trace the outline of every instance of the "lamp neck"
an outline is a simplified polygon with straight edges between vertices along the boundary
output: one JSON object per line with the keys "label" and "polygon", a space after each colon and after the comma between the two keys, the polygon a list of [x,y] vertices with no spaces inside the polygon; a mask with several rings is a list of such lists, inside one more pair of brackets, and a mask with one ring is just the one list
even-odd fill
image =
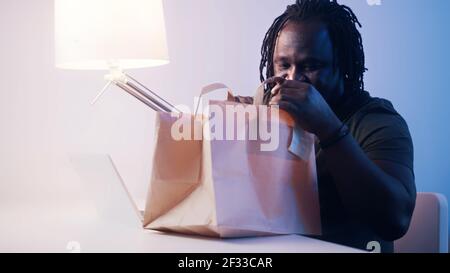
{"label": "lamp neck", "polygon": [[128,78],[127,77],[123,72],[123,71],[120,67],[115,65],[111,65],[109,69],[109,74],[105,75],[105,80],[109,82],[126,84],[128,82]]}

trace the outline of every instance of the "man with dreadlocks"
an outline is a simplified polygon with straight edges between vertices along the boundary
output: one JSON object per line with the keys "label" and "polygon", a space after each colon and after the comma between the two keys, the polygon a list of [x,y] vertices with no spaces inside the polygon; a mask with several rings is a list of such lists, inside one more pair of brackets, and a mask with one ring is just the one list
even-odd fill
{"label": "man with dreadlocks", "polygon": [[393,241],[403,236],[408,229],[415,203],[416,193],[413,168],[413,146],[408,126],[389,101],[372,97],[364,89],[363,75],[366,70],[362,39],[357,27],[361,25],[351,9],[332,0],[297,0],[295,4],[288,6],[285,12],[275,20],[266,35],[263,43],[260,69],[261,81],[268,81],[264,101],[270,105],[277,105],[291,114],[302,128],[317,136],[316,155],[322,226],[322,239],[363,249],[372,241],[379,241],[383,252],[393,252]]}

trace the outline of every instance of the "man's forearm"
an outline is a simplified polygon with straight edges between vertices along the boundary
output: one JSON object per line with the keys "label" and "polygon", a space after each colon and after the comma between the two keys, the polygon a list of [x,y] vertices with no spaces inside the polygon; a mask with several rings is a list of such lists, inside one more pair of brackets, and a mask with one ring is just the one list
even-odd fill
{"label": "man's forearm", "polygon": [[348,212],[355,216],[363,222],[367,224],[383,238],[394,240],[397,237],[402,236],[409,222],[412,197],[405,187],[399,180],[388,174],[367,157],[366,155],[352,136],[348,135],[337,143],[324,151],[327,166],[333,177],[339,194]]}

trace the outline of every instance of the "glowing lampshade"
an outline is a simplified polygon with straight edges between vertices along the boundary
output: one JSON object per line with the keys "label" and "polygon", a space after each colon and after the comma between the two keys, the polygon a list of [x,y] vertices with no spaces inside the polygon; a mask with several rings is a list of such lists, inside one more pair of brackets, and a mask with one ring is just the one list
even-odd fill
{"label": "glowing lampshade", "polygon": [[122,69],[142,68],[163,65],[169,63],[169,57],[167,43],[162,0],[55,0],[55,57],[56,67],[66,69],[103,69],[108,70],[115,67]]}

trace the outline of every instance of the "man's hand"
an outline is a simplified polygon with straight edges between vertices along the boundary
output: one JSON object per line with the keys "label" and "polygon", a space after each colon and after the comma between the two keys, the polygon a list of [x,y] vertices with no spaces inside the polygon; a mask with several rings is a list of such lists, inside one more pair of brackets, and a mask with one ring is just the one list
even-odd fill
{"label": "man's hand", "polygon": [[316,135],[321,140],[325,139],[338,130],[342,125],[342,123],[334,113],[320,93],[310,84],[298,81],[288,80],[282,77],[273,77],[267,82],[277,84],[272,90],[272,98],[269,104],[272,105],[279,105],[280,108],[290,113],[295,119],[298,124],[305,130]]}

